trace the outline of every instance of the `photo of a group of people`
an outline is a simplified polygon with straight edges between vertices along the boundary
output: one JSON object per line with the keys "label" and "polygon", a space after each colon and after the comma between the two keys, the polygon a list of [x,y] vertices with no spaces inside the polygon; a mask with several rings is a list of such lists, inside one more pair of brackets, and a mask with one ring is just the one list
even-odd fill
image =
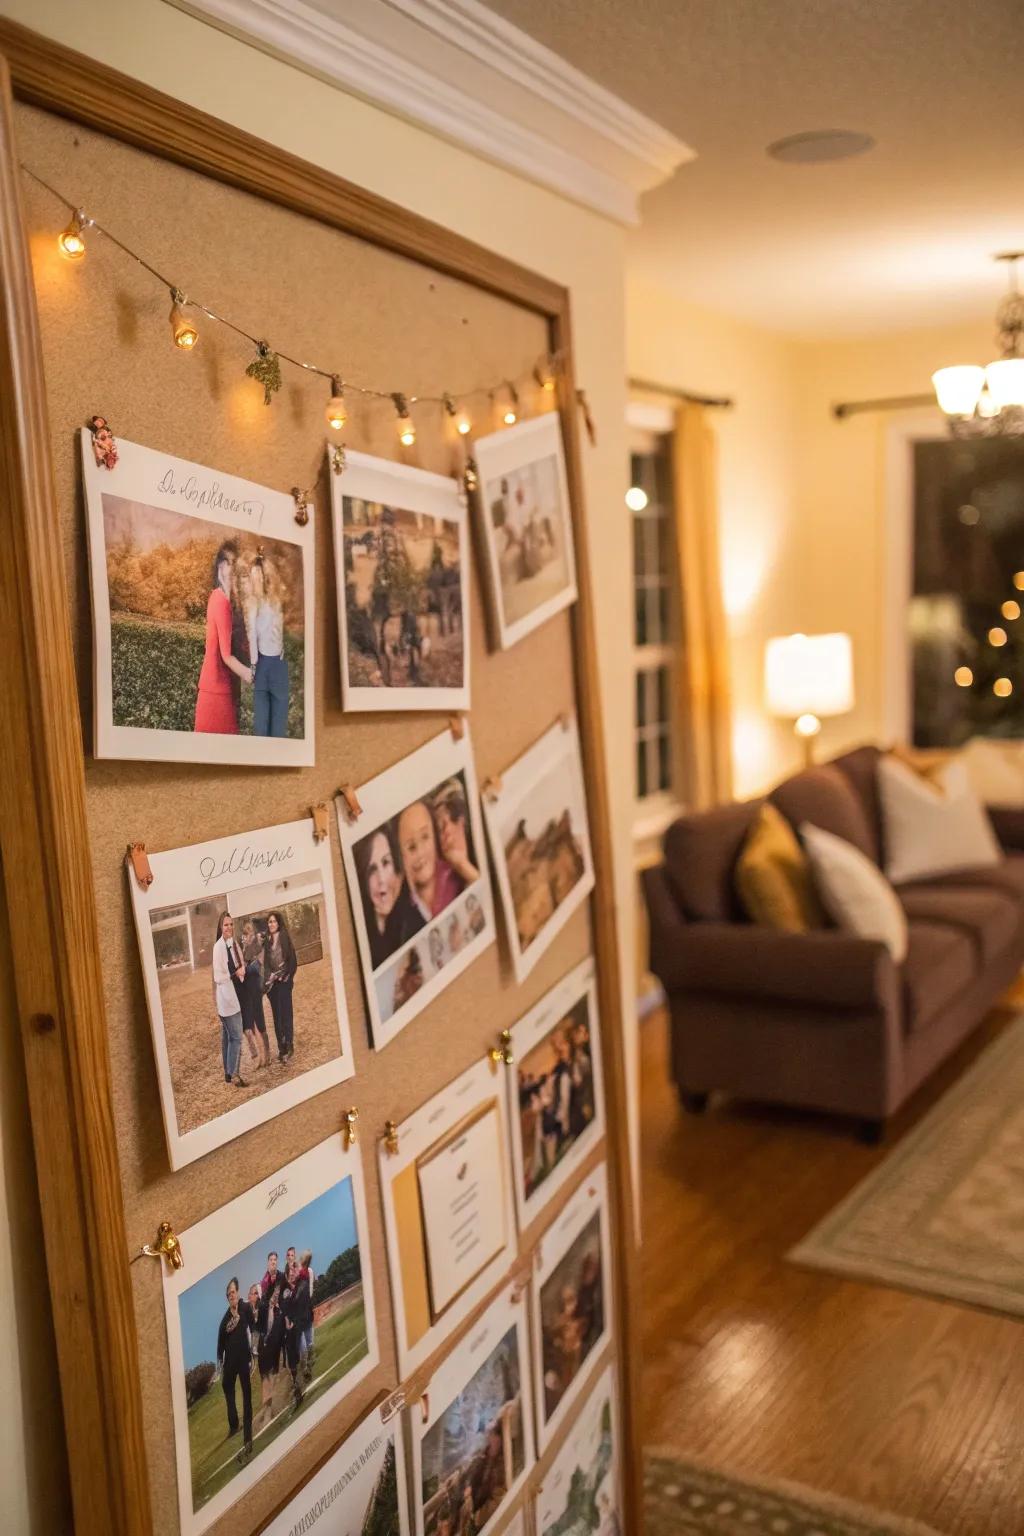
{"label": "photo of a group of people", "polygon": [[344,704],[349,709],[448,709],[469,707],[468,578],[464,511],[453,479],[349,451],[343,477],[332,477],[336,548],[343,553],[337,573]]}
{"label": "photo of a group of people", "polygon": [[339,826],[376,1046],[383,1045],[494,938],[490,890],[468,732],[460,739],[449,732],[436,739],[359,790],[362,814],[351,823],[343,796],[338,801]]}
{"label": "photo of a group of people", "polygon": [[314,762],[312,712],[306,709],[312,690],[312,530],[296,526],[292,498],[122,440],[112,469],[98,463],[88,432],[82,431],[82,452],[88,508],[96,654],[96,756],[232,763],[305,764]]}
{"label": "photo of a group of people", "polygon": [[621,1536],[616,1469],[617,1449],[615,1376],[611,1366],[602,1375],[577,1414],[565,1442],[545,1476],[536,1499],[536,1536]]}
{"label": "photo of a group of people", "polygon": [[165,1278],[165,1299],[172,1372],[182,1530],[197,1532],[205,1527],[376,1363],[377,1349],[371,1286],[363,1268],[366,1219],[361,1173],[344,1163],[345,1155],[336,1139],[318,1147],[179,1236],[189,1265]]}

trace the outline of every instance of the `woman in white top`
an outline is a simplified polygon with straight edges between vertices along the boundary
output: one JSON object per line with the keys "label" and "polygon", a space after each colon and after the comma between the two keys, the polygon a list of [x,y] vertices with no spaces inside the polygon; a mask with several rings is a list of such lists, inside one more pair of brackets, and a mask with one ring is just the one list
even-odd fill
{"label": "woman in white top", "polygon": [[251,660],[254,668],[253,733],[258,736],[283,737],[287,735],[289,696],[288,666],[284,654],[283,596],[280,582],[273,564],[260,552],[249,568],[249,598],[245,608]]}
{"label": "woman in white top", "polygon": [[218,936],[213,949],[212,965],[215,1008],[220,1019],[222,1056],[225,1082],[243,1088],[248,1086],[239,1073],[243,1033],[241,1001],[241,987],[245,977],[245,966],[241,951],[235,940],[233,917],[226,911],[219,916],[217,927]]}

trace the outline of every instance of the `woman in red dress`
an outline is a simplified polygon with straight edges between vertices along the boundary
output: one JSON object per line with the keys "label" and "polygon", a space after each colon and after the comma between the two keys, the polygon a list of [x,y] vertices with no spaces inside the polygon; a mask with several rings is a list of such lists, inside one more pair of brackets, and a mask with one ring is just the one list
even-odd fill
{"label": "woman in red dress", "polygon": [[252,684],[253,669],[240,661],[232,654],[232,633],[233,623],[231,591],[238,548],[232,540],[220,545],[214,560],[212,589],[207,603],[205,654],[199,678],[194,728],[197,733],[238,734],[238,715],[232,684],[232,674],[247,683]]}

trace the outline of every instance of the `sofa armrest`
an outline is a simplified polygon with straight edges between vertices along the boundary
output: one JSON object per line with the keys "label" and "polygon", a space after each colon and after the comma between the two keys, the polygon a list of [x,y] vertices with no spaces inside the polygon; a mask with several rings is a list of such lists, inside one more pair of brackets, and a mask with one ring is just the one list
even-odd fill
{"label": "sofa armrest", "polygon": [[1024,806],[996,806],[988,805],[986,809],[999,842],[1005,852],[1024,852]]}
{"label": "sofa armrest", "polygon": [[885,945],[833,930],[814,931],[803,934],[784,933],[759,925],[726,925],[703,923],[689,925],[676,944],[674,986],[680,990],[830,1008],[888,1008],[897,998],[896,969]]}

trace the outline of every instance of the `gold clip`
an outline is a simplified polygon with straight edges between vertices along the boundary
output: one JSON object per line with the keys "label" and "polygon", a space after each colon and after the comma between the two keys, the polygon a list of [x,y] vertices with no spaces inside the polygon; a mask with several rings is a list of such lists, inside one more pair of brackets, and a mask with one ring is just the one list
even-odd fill
{"label": "gold clip", "polygon": [[291,494],[295,504],[295,522],[301,526],[305,526],[309,520],[309,510],[312,503],[313,493],[296,486],[291,488]]}
{"label": "gold clip", "polygon": [[143,1244],[137,1258],[143,1256],[166,1259],[169,1269],[173,1271],[183,1268],[184,1262],[180,1243],[169,1222],[163,1221],[158,1227],[155,1245]]}
{"label": "gold clip", "polygon": [[500,776],[495,775],[488,778],[482,786],[482,794],[484,798],[491,802],[496,802],[502,791],[502,780]]}
{"label": "gold clip", "polygon": [[513,1287],[511,1295],[511,1301],[513,1305],[519,1302],[523,1297],[532,1277],[532,1265],[528,1263],[513,1276]]}
{"label": "gold clip", "polygon": [[467,495],[476,491],[479,486],[479,473],[475,459],[467,455],[463,476],[463,487]]}
{"label": "gold clip", "polygon": [[362,812],[361,806],[354,786],[350,784],[340,786],[337,794],[345,801],[345,807],[346,819],[351,823],[358,819]]}
{"label": "gold clip", "polygon": [[499,1043],[488,1051],[488,1058],[494,1066],[507,1065],[513,1065],[515,1059],[511,1046],[512,1038],[510,1029],[503,1029],[499,1036]]}
{"label": "gold clip", "polygon": [[153,882],[154,877],[148,857],[145,843],[140,841],[128,843],[126,851],[126,861],[130,864],[137,882],[143,891],[147,891]]}
{"label": "gold clip", "polygon": [[385,1150],[389,1156],[397,1155],[399,1151],[399,1137],[397,1123],[390,1119],[385,1122],[384,1139]]}
{"label": "gold clip", "polygon": [[313,833],[315,842],[319,843],[329,836],[329,809],[326,802],[319,802],[310,808],[310,814],[313,820]]}
{"label": "gold clip", "polygon": [[331,466],[332,470],[335,475],[341,475],[344,471],[347,465],[347,456],[345,446],[337,444],[332,447],[331,454]]}
{"label": "gold clip", "polygon": [[449,716],[449,728],[454,739],[458,741],[464,739],[465,733],[465,723],[464,716],[458,713],[454,713]]}
{"label": "gold clip", "polygon": [[343,1112],[342,1121],[342,1133],[344,1148],[348,1150],[357,1143],[357,1125],[359,1114],[358,1109],[353,1106]]}
{"label": "gold clip", "polygon": [[394,1392],[380,1404],[380,1409],[382,1422],[386,1423],[403,1409],[405,1405],[405,1393],[399,1389]]}

